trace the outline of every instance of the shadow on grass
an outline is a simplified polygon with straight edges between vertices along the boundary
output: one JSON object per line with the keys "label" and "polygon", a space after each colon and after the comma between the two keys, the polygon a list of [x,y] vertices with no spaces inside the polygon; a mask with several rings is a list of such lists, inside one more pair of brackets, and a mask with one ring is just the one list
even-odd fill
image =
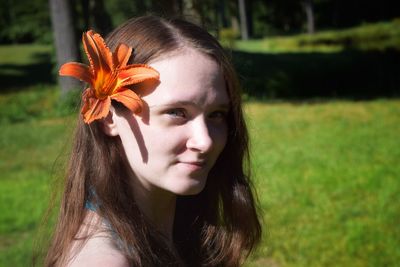
{"label": "shadow on grass", "polygon": [[246,93],[250,98],[267,99],[281,98],[288,99],[333,98],[346,98],[355,100],[370,99],[381,97],[400,97],[400,52],[393,50],[381,52],[373,51],[369,52],[351,51],[346,51],[338,53],[285,53],[273,54],[261,53],[233,52],[233,59]]}
{"label": "shadow on grass", "polygon": [[51,84],[55,82],[52,72],[53,67],[51,61],[51,55],[47,53],[37,53],[33,55],[34,57],[31,64],[0,64],[0,93],[6,93],[12,91],[19,90],[23,90],[31,86],[39,84]]}
{"label": "shadow on grass", "polygon": [[[259,53],[253,53],[233,51],[233,59],[246,93],[250,98],[263,99],[293,99],[334,98],[365,99],[371,99],[381,97],[400,97],[400,51],[390,50],[382,52],[373,51],[367,52],[353,51],[349,50],[338,53],[281,53],[277,54]],[[51,54],[47,53],[36,53],[32,64],[0,64],[0,94],[18,90],[23,90],[37,84],[55,84],[55,78],[52,72]]]}

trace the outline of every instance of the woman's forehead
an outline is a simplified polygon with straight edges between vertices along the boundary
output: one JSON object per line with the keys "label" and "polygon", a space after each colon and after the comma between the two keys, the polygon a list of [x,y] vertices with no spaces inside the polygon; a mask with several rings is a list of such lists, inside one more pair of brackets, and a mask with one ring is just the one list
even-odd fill
{"label": "woman's forehead", "polygon": [[227,95],[224,78],[221,70],[219,64],[208,56],[204,55],[196,51],[193,50],[189,51],[184,51],[179,54],[175,54],[149,64],[160,73],[160,82],[156,88],[149,94],[142,98],[150,105],[166,105],[181,102],[192,102],[201,105],[228,105],[229,100]]}
{"label": "woman's forehead", "polygon": [[204,75],[206,79],[218,75],[222,71],[218,62],[210,56],[191,48],[181,48],[181,49],[171,52],[160,58],[153,61],[148,64],[155,68],[160,72],[162,72],[166,75],[176,74],[182,77],[188,74]]}

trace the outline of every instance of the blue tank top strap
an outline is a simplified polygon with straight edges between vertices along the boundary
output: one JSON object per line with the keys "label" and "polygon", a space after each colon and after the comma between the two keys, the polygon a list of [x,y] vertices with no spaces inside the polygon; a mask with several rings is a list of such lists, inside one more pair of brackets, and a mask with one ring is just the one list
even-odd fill
{"label": "blue tank top strap", "polygon": [[[121,249],[123,248],[123,242],[116,232],[113,229],[108,221],[108,220],[103,218],[105,224],[108,228],[109,229],[111,234],[115,241],[118,248]],[[92,201],[88,200],[86,200],[85,205],[85,209],[96,212],[97,211],[99,206],[98,205],[97,203],[93,203]],[[94,191],[95,190],[91,190],[90,194],[92,197],[96,195]]]}
{"label": "blue tank top strap", "polygon": [[91,201],[87,200],[85,203],[85,209],[87,209],[93,211],[97,211],[98,206],[92,203]]}
{"label": "blue tank top strap", "polygon": [[[98,205],[100,204],[96,203],[99,201],[96,201],[97,197],[95,190],[94,190],[91,186],[89,190],[89,194],[88,198],[85,203],[85,209],[87,209],[93,211],[97,211],[99,206]],[[92,201],[95,200],[95,202]]]}

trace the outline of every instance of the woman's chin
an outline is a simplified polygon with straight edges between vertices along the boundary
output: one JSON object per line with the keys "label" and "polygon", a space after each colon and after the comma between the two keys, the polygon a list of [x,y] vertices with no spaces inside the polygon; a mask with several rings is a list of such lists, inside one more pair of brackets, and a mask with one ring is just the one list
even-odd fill
{"label": "woman's chin", "polygon": [[205,185],[205,181],[196,181],[196,182],[181,184],[180,186],[176,187],[174,191],[172,192],[175,193],[176,195],[187,196],[192,195],[196,195],[198,194],[204,189]]}

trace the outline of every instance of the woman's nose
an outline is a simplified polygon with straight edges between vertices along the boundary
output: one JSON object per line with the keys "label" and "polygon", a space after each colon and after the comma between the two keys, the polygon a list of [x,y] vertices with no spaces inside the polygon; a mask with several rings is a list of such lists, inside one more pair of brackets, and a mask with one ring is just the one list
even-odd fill
{"label": "woman's nose", "polygon": [[212,148],[213,142],[209,129],[206,122],[204,118],[196,118],[198,119],[192,121],[190,129],[189,137],[187,141],[187,148],[192,149],[190,150],[195,150],[201,153],[205,153],[207,152]]}

